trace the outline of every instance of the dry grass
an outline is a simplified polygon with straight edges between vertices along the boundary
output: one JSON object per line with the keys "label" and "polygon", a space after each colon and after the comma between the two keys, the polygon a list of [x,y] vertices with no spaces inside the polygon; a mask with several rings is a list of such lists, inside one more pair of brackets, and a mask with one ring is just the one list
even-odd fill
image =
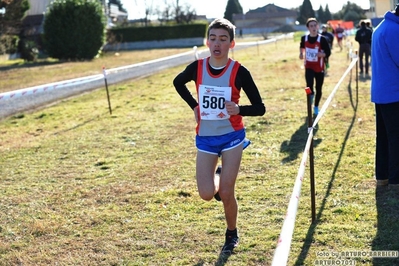
{"label": "dry grass", "polygon": [[[64,101],[52,107],[6,119],[0,125],[0,265],[270,265],[284,218],[307,135],[306,116],[306,102],[303,64],[298,58],[298,41],[283,41],[276,44],[236,51],[233,56],[250,69],[268,108],[265,117],[246,117],[247,134],[253,143],[245,152],[237,185],[237,196],[240,208],[239,228],[242,241],[235,254],[228,258],[219,258],[225,227],[222,206],[217,201],[203,202],[197,194],[194,176],[195,158],[193,115],[188,106],[179,98],[172,85],[173,78],[184,66],[177,67],[146,78],[111,86],[111,99],[114,110],[112,117],[108,114],[107,103],[102,90]],[[360,80],[358,88],[353,76],[345,79],[327,112],[320,122],[315,137],[315,147],[317,222],[312,225],[310,219],[310,203],[308,174],[305,178],[288,265],[313,265],[322,252],[386,250],[399,250],[399,243],[394,232],[398,231],[397,218],[398,198],[388,191],[376,191],[373,184],[374,154],[374,111],[369,99],[369,80]],[[346,54],[335,51],[331,59],[330,73],[325,82],[322,104],[349,65]],[[399,265],[398,259],[374,260],[370,257],[355,258],[357,265]]]}

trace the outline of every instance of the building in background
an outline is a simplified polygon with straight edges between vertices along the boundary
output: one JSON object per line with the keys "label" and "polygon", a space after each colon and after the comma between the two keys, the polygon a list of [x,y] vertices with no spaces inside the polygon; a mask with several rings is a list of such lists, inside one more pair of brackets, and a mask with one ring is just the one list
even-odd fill
{"label": "building in background", "polygon": [[295,23],[297,18],[297,11],[293,10],[289,10],[272,4],[268,4],[268,5],[251,10],[244,14],[233,14],[233,19],[234,23],[238,30],[244,34],[266,34],[287,25],[292,25],[290,26],[295,27]]}
{"label": "building in background", "polygon": [[109,10],[108,12],[108,16],[113,24],[127,23],[126,22],[128,21],[128,13],[126,12],[120,11],[118,6],[114,4],[110,4]]}
{"label": "building in background", "polygon": [[38,46],[38,48],[42,47],[42,41],[41,34],[43,34],[44,15],[47,9],[51,2],[51,0],[29,0],[30,8],[26,13],[26,15],[22,21],[22,35],[28,40],[34,41]]}
{"label": "building in background", "polygon": [[399,1],[397,0],[370,0],[370,8],[367,14],[367,17],[370,18],[379,18],[383,17],[386,12],[390,10],[394,10],[397,3],[399,3]]}

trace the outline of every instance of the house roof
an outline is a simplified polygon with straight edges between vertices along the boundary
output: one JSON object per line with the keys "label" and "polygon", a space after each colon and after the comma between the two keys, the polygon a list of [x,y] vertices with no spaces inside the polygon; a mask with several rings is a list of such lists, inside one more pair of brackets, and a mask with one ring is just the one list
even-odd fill
{"label": "house roof", "polygon": [[277,6],[273,4],[268,4],[268,5],[254,9],[255,10],[250,10],[245,14],[251,14],[260,13],[265,14],[285,13],[287,12],[296,14],[296,11],[294,11]]}
{"label": "house roof", "polygon": [[109,9],[109,13],[110,17],[121,17],[126,18],[128,17],[128,13],[120,10],[119,11],[119,7],[117,5],[113,4],[111,4]]}
{"label": "house roof", "polygon": [[290,10],[280,7],[277,6],[273,4],[268,4],[268,5],[252,10],[250,10],[246,13],[244,15],[240,14],[233,14],[233,20],[238,19],[242,17],[245,17],[245,19],[261,19],[265,17],[272,18],[292,17],[296,18],[298,13],[294,10]]}
{"label": "house roof", "polygon": [[263,28],[267,27],[271,28],[274,27],[278,27],[287,24],[294,23],[298,15],[296,10],[290,10],[283,8],[279,7],[273,4],[268,4],[268,5],[251,10],[244,14],[233,14],[233,19],[238,26],[248,28]]}

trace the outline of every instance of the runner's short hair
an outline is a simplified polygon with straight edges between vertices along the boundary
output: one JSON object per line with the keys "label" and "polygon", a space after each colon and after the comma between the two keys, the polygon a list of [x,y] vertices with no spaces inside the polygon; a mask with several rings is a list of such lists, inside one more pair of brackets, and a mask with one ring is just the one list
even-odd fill
{"label": "runner's short hair", "polygon": [[312,17],[313,18],[308,18],[308,19],[306,23],[307,28],[309,24],[311,22],[316,22],[318,25],[318,23],[317,19]]}
{"label": "runner's short hair", "polygon": [[216,19],[211,22],[208,28],[207,33],[207,38],[209,38],[209,33],[211,29],[224,29],[229,32],[230,38],[230,42],[234,40],[235,33],[235,29],[236,27],[228,20],[223,18],[221,19]]}

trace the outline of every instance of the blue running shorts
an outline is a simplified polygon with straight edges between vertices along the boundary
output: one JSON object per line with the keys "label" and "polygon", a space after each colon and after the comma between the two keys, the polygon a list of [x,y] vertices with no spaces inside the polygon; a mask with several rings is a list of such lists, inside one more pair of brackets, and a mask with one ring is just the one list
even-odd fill
{"label": "blue running shorts", "polygon": [[232,149],[240,145],[244,142],[246,135],[245,128],[240,130],[236,131],[223,135],[219,136],[196,136],[196,146],[199,151],[220,156],[222,152]]}

